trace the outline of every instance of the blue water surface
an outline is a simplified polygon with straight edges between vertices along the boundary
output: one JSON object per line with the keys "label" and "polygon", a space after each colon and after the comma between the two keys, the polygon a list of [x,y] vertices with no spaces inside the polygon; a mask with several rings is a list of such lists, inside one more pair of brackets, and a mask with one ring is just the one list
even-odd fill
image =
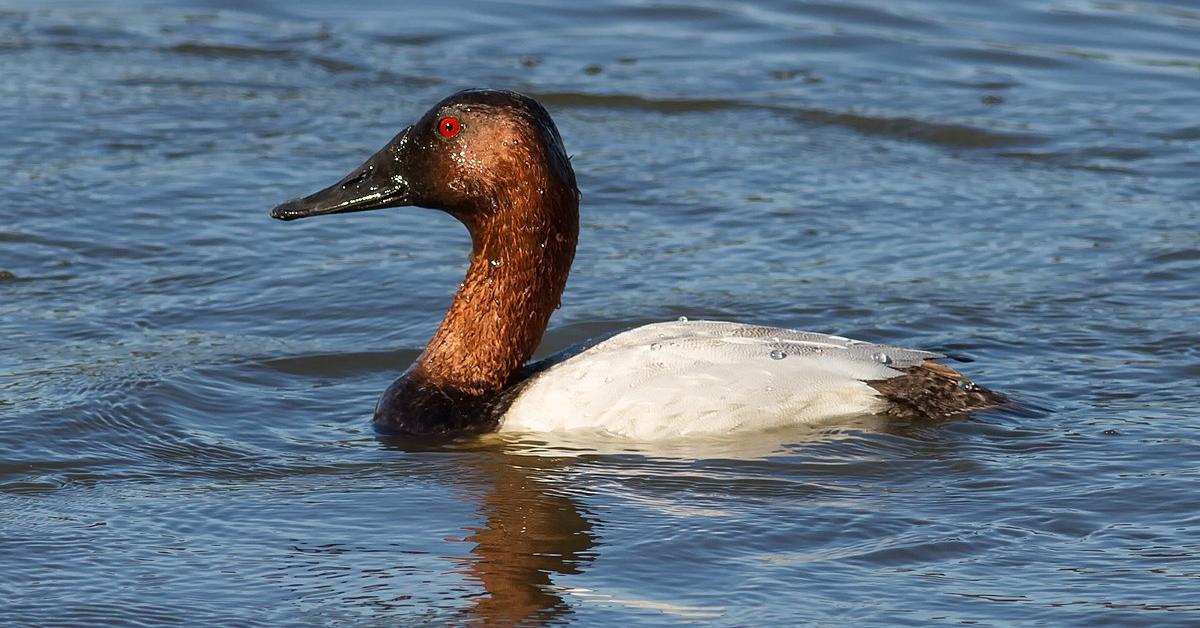
{"label": "blue water surface", "polygon": [[[92,2],[0,0],[0,584],[0,625],[952,625],[1200,625],[1200,117],[1200,8],[1187,1],[832,2],[314,2],[196,0]],[[539,353],[629,326],[686,315],[803,328],[949,353],[969,376],[1014,398],[1013,405],[949,422],[893,423],[660,444],[523,437],[474,439],[429,446],[379,443],[368,424],[377,395],[415,358],[436,327],[466,266],[467,233],[447,215],[414,207],[283,224],[267,217],[272,205],[333,183],[445,94],[474,85],[520,90],[544,102],[560,128],[583,190],[581,241],[570,283]]]}

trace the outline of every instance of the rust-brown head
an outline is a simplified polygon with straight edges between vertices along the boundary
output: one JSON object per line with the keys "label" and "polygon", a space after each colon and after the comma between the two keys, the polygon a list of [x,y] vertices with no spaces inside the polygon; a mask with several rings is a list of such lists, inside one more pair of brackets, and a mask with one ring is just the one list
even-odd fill
{"label": "rust-brown head", "polygon": [[578,201],[575,178],[557,128],[545,109],[535,100],[515,92],[480,89],[460,91],[441,101],[338,183],[306,197],[286,202],[272,209],[272,216],[280,220],[412,205],[447,211],[472,229],[505,207],[503,200],[559,195]]}

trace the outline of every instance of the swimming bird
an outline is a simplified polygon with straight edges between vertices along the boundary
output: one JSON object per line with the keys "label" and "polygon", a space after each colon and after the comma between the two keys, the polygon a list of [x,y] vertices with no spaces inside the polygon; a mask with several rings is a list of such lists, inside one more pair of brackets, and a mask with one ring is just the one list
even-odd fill
{"label": "swimming bird", "polygon": [[857,341],[838,336],[729,322],[676,320],[639,326],[528,364],[562,296],[575,253],[579,227],[579,190],[559,132],[545,108],[532,98],[511,91],[469,89],[443,99],[342,180],[314,194],[275,206],[271,215],[281,220],[415,205],[445,211],[466,226],[472,241],[469,268],[439,328],[415,362],[383,393],[374,413],[375,428],[385,434],[436,436],[466,432],[592,430],[641,440],[764,429],[799,424],[823,425],[870,413],[906,417],[941,417],[1000,404],[1003,398],[933,360],[944,357],[935,353]]}

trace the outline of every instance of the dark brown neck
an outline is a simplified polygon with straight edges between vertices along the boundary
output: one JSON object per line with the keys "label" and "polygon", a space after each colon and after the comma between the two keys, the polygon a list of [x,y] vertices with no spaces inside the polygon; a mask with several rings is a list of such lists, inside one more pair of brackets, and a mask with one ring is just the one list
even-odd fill
{"label": "dark brown neck", "polygon": [[513,376],[534,353],[565,288],[578,237],[578,195],[573,185],[557,194],[533,188],[526,194],[511,194],[492,211],[472,213],[470,217],[458,216],[470,230],[473,244],[469,269],[442,323],[418,359],[385,394],[377,408],[375,422],[387,431],[429,434],[476,428],[491,429],[480,407],[511,383]]}

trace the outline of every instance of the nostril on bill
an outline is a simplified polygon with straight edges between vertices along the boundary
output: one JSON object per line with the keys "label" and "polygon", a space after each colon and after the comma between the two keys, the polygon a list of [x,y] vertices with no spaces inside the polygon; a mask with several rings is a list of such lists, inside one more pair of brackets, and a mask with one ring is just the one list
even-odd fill
{"label": "nostril on bill", "polygon": [[375,166],[369,166],[365,168],[353,178],[348,180],[341,185],[341,189],[346,190],[353,186],[356,187],[373,172]]}

